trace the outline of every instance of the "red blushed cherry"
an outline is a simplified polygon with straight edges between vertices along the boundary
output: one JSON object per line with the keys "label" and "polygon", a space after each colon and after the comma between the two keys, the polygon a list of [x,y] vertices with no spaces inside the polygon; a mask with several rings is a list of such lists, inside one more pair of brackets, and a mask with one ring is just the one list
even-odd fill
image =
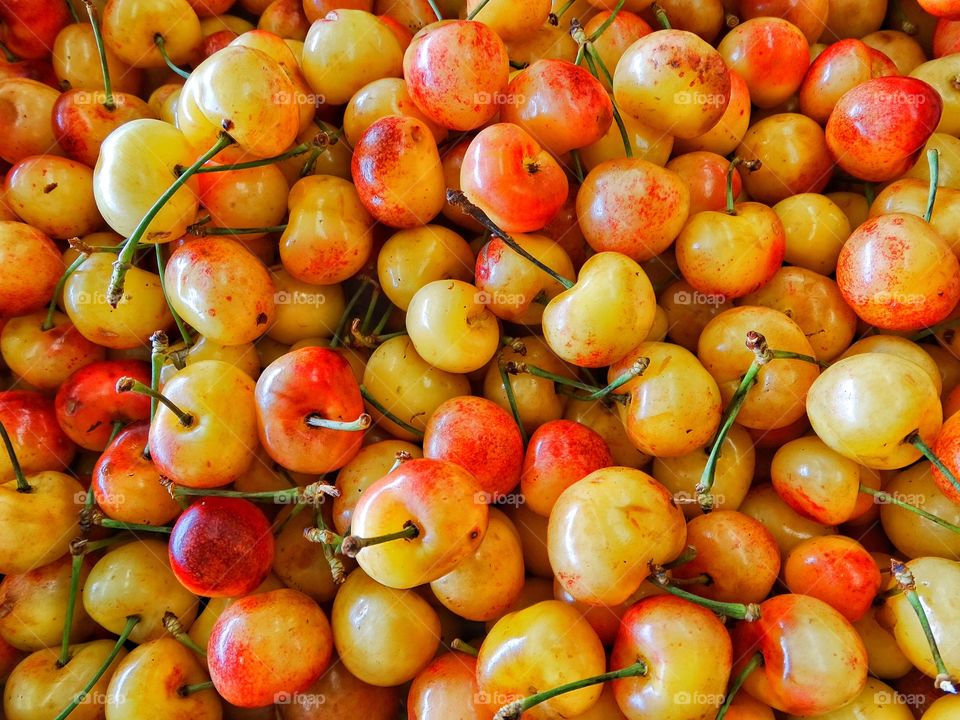
{"label": "red blushed cherry", "polygon": [[614,465],[614,461],[609,446],[601,436],[590,428],[578,422],[569,420],[554,420],[541,425],[532,435],[524,458],[521,477],[521,490],[526,504],[535,512],[548,517],[558,496],[568,487],[596,470]]}
{"label": "red blushed cherry", "polygon": [[509,233],[533,232],[542,228],[555,216],[567,199],[568,183],[565,173],[557,162],[532,136],[519,126],[508,123],[499,123],[485,128],[471,142],[465,154],[461,168],[461,188],[469,200],[486,213],[500,228]]}
{"label": "red blushed cherry", "polygon": [[204,58],[209,57],[221,49],[225,47],[238,37],[237,33],[228,29],[224,29],[213,33],[205,37],[201,45],[201,53]]}
{"label": "red blushed cherry", "polygon": [[22,60],[10,62],[0,57],[0,80],[19,78],[32,79],[50,86],[56,89],[60,89],[59,82],[49,60]]}
{"label": "red blushed cherry", "polygon": [[72,21],[65,2],[39,3],[34,0],[4,0],[0,5],[0,41],[16,56],[27,59],[41,59],[48,58],[58,33]]}
{"label": "red blushed cherry", "polygon": [[512,416],[498,405],[484,398],[471,396],[461,396],[443,402],[429,419],[423,441],[424,457],[448,461],[460,465],[473,475],[484,494],[488,495],[487,502],[494,502],[514,488],[519,481],[524,450],[521,434]]}
{"label": "red blushed cherry", "polygon": [[851,622],[859,620],[869,611],[882,583],[881,573],[872,555],[857,541],[840,534],[808,538],[791,550],[784,563],[783,570],[784,581],[791,592],[817,598],[827,603]]}
{"label": "red blushed cherry", "polygon": [[272,459],[291,471],[313,474],[321,474],[339,469],[353,458],[360,449],[364,429],[369,423],[357,381],[349,363],[337,351],[319,347],[306,347],[283,355],[268,366],[257,381],[255,394],[258,425],[261,443]]}
{"label": "red blushed cherry", "polygon": [[57,392],[55,402],[57,419],[66,434],[78,445],[88,450],[101,451],[105,449],[112,434],[114,423],[149,419],[151,404],[149,397],[136,393],[117,393],[116,388],[118,380],[123,377],[130,377],[148,386],[151,381],[149,364],[135,360],[105,360],[92,363],[79,369],[66,379]]}
{"label": "red blushed cherry", "polygon": [[[932,451],[955,477],[960,476],[960,413],[954,413],[945,420],[931,447]],[[960,504],[960,488],[955,487],[934,465],[931,471],[934,479],[941,491],[955,503]]]}
{"label": "red blushed cherry", "polygon": [[858,178],[872,182],[883,182],[894,179],[906,173],[915,163],[919,151],[937,128],[943,111],[943,102],[937,91],[924,81],[908,77],[882,77],[863,82],[847,92],[839,100],[830,115],[826,127],[826,142],[839,167]]}
{"label": "red blushed cherry", "polygon": [[926,12],[936,17],[951,20],[960,20],[960,1],[956,0],[917,0],[917,4]]}
{"label": "red blushed cherry", "polygon": [[960,20],[949,20],[941,18],[938,22],[935,29],[932,42],[933,54],[933,58],[940,58],[960,51]]}
{"label": "red blushed cherry", "polygon": [[[704,210],[721,211],[726,207],[726,185],[730,161],[714,152],[706,151],[695,151],[677,155],[664,166],[678,175],[688,187],[690,191],[689,217]],[[732,187],[733,197],[737,198],[741,195],[743,185],[740,170],[735,168],[732,177]]]}
{"label": "red blushed cherry", "polygon": [[[64,471],[74,459],[76,447],[58,423],[53,401],[45,395],[30,391],[0,391],[0,420],[10,436],[16,455],[24,473],[28,475],[49,470]],[[6,453],[0,453],[0,481],[6,481],[14,478],[14,472]]]}
{"label": "red blushed cherry", "polygon": [[130,93],[112,92],[114,108],[109,110],[104,104],[105,96],[102,91],[94,92],[87,90],[68,90],[60,95],[54,104],[52,112],[52,124],[55,137],[68,156],[91,167],[96,165],[102,142],[111,132],[121,125],[132,120],[155,117],[154,111],[144,100]]}
{"label": "red blushed cherry", "polygon": [[279,697],[304,692],[329,668],[333,647],[331,627],[325,614],[315,601],[299,591],[285,588],[246,596],[235,601],[220,615],[211,632],[207,646],[209,672],[216,689],[227,702],[239,707],[252,708],[273,705]]}
{"label": "red blushed cherry", "polygon": [[248,500],[226,497],[206,497],[194,503],[182,513],[173,528],[169,544],[169,556],[172,570],[182,585],[196,595],[208,597],[237,597],[249,594],[265,580],[271,569],[274,557],[274,541],[270,523],[259,508]]}

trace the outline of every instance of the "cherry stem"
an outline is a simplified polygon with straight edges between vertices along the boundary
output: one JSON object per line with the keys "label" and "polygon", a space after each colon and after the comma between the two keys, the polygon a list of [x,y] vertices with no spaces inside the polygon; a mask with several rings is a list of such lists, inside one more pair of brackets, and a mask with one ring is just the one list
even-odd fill
{"label": "cherry stem", "polygon": [[8,63],[13,63],[17,62],[21,59],[16,55],[9,49],[5,43],[0,42],[0,51],[4,56]]}
{"label": "cherry stem", "polygon": [[617,16],[624,6],[627,0],[620,0],[608,16],[605,20],[588,38],[590,42],[595,42],[613,23],[616,19]]}
{"label": "cherry stem", "polygon": [[[160,379],[161,371],[166,359],[166,355],[169,348],[169,342],[166,333],[162,331],[156,331],[150,336],[151,346],[151,389],[156,392],[159,392]],[[151,402],[150,415],[151,421],[155,415],[158,405],[158,401],[156,397],[151,397]]]}
{"label": "cherry stem", "polygon": [[662,28],[668,30],[673,29],[666,12],[658,3],[652,3],[651,8]]}
{"label": "cherry stem", "polygon": [[18,459],[10,437],[3,423],[0,421],[0,435],[10,461],[16,480],[17,492],[22,493],[30,493],[33,489],[28,483]]}
{"label": "cherry stem", "polygon": [[903,563],[891,557],[891,572],[899,587],[903,592],[914,611],[917,617],[928,643],[938,674],[935,680],[935,688],[953,694],[957,694],[957,683],[947,669],[943,660],[926,612],[916,590],[915,578],[909,568]]}
{"label": "cherry stem", "polygon": [[551,13],[548,18],[548,21],[551,25],[558,26],[560,20],[574,4],[575,0],[569,0],[555,13]]}
{"label": "cherry stem", "polygon": [[242,498],[253,501],[271,502],[275,504],[287,504],[300,503],[317,504],[323,502],[324,497],[338,497],[339,491],[333,486],[319,481],[303,487],[299,486],[277,491],[266,491],[248,492],[210,488],[195,488],[177,485],[168,479],[160,479],[174,498],[189,496]]}
{"label": "cherry stem", "polygon": [[101,511],[94,511],[92,519],[92,523],[105,528],[135,532],[145,532],[168,535],[172,533],[172,527],[164,526],[159,526],[136,523],[129,523],[120,521],[104,516]]}
{"label": "cherry stem", "polygon": [[116,392],[120,393],[127,392],[133,392],[147,396],[160,402],[172,412],[176,415],[181,425],[187,428],[191,427],[196,420],[193,415],[184,411],[163,394],[128,376],[124,376],[117,381],[116,388]]}
{"label": "cherry stem", "polygon": [[531,695],[501,707],[495,715],[493,720],[519,720],[525,712],[538,705],[560,695],[610,681],[633,677],[641,677],[646,675],[648,671],[646,663],[639,659],[636,662],[619,670],[612,671],[591,677],[573,681],[560,686]]}
{"label": "cherry stem", "polygon": [[211,679],[207,681],[194,684],[184,685],[177,689],[177,695],[182,698],[188,697],[193,694],[206,690],[212,689],[215,687]]}
{"label": "cherry stem", "polygon": [[[237,163],[219,165],[205,166],[197,170],[196,173],[200,174],[224,172],[239,170],[251,169],[273,164],[280,161],[303,154],[312,148],[319,147],[318,143],[301,143],[282,153],[271,157]],[[180,173],[185,172],[186,168],[177,167]]]}
{"label": "cherry stem", "polygon": [[195,652],[205,658],[207,655],[206,650],[199,645],[189,636],[176,614],[167,610],[164,614],[162,619],[163,625],[167,632],[175,639],[189,649]]}
{"label": "cherry stem", "polygon": [[725,25],[728,29],[732,29],[740,24],[740,18],[733,13],[729,12],[725,14],[724,21]]}
{"label": "cherry stem", "polygon": [[733,189],[733,184],[734,174],[739,166],[742,165],[752,172],[759,169],[761,165],[759,160],[746,161],[741,156],[735,156],[730,162],[727,172],[726,179],[726,213],[732,216],[736,216],[735,199]]}
{"label": "cherry stem", "polygon": [[499,238],[513,250],[547,274],[566,289],[570,289],[574,286],[574,282],[560,275],[554,270],[546,265],[523,248],[514,239],[495,224],[486,213],[470,201],[462,191],[448,188],[446,194],[447,201],[458,208],[481,224],[494,236]]}
{"label": "cherry stem", "polygon": [[501,353],[498,354],[498,369],[508,403],[515,422],[520,432],[523,446],[526,447],[529,439],[520,415],[516,397],[512,385],[512,379],[506,369]]}
{"label": "cherry stem", "polygon": [[435,0],[426,0],[433,11],[436,17],[437,21],[443,20],[442,14]]}
{"label": "cherry stem", "polygon": [[[109,112],[113,112],[116,107],[112,91],[112,86],[102,34],[98,23],[97,12],[96,8],[92,0],[84,0],[85,7],[92,29],[96,48],[98,53],[104,87],[104,93],[105,99],[103,105]],[[68,5],[73,8],[72,2],[68,2]]]}
{"label": "cherry stem", "polygon": [[322,509],[318,507],[315,514],[315,527],[305,529],[303,534],[307,541],[321,544],[325,558],[330,568],[333,581],[337,585],[342,584],[346,578],[345,568],[339,554],[343,538],[329,529],[322,515]]}
{"label": "cherry stem", "polygon": [[388,475],[397,469],[406,462],[410,461],[413,458],[410,452],[401,450],[395,453],[395,458],[394,462],[388,470],[386,474]]}
{"label": "cherry stem", "polygon": [[570,157],[573,162],[573,166],[572,171],[579,184],[583,184],[585,177],[584,166],[583,168],[582,160],[580,156],[579,149],[574,149],[569,152]]}
{"label": "cherry stem", "polygon": [[459,638],[454,638],[450,644],[451,649],[457,651],[470,655],[474,657],[478,657],[479,653],[477,649],[474,646]]}
{"label": "cherry stem", "polygon": [[936,468],[950,483],[960,493],[960,482],[953,473],[932,450],[926,442],[920,437],[918,432],[915,432],[906,438],[907,442],[920,451],[923,456],[933,464]]}
{"label": "cherry stem", "polygon": [[69,13],[73,22],[77,24],[81,23],[81,19],[79,14],[76,8],[71,0],[65,0],[66,5]]}
{"label": "cherry stem", "polygon": [[470,21],[474,19],[484,8],[488,4],[490,0],[482,0],[482,2],[471,12],[467,15],[466,20]]}
{"label": "cherry stem", "polygon": [[363,399],[388,420],[399,426],[407,432],[413,435],[418,439],[422,440],[425,433],[397,417],[371,395],[364,385],[360,385],[360,391]]}
{"label": "cherry stem", "polygon": [[70,656],[69,650],[70,646],[71,634],[82,567],[84,560],[83,552],[73,553],[73,546],[71,545],[72,556],[71,561],[71,573],[68,598],[66,607],[64,627],[62,635],[60,652],[57,663],[57,667],[62,668],[69,662]]}
{"label": "cherry stem", "polygon": [[324,418],[317,414],[308,415],[304,422],[310,427],[349,432],[361,431],[369,428],[372,422],[372,417],[366,413],[361,413],[358,418],[352,421],[341,421]]}
{"label": "cherry stem", "polygon": [[122,298],[125,275],[131,264],[140,242],[148,227],[160,211],[181,186],[207,162],[224,149],[235,142],[226,132],[221,132],[216,142],[191,165],[183,171],[149,209],[125,242],[113,266],[113,270],[107,292],[107,301],[115,309]]}
{"label": "cherry stem", "polygon": [[[384,341],[384,337],[380,336],[380,335],[386,326],[394,310],[394,306],[390,304],[379,320],[376,326],[372,329],[371,334],[376,337],[379,337],[381,342]],[[407,333],[394,333],[391,337],[396,336],[400,336]]]}
{"label": "cherry stem", "polygon": [[671,578],[671,584],[678,586],[685,586],[700,585],[707,586],[713,584],[713,578],[708,574],[702,573],[698,575],[690,578]]}
{"label": "cherry stem", "polygon": [[403,539],[409,540],[419,536],[420,530],[412,520],[407,520],[400,531],[372,537],[362,537],[351,535],[344,537],[340,549],[343,555],[353,558],[364,548]]}
{"label": "cherry stem", "polygon": [[362,322],[359,327],[361,334],[365,334],[369,332],[370,327],[376,307],[378,301],[381,293],[379,285],[375,285],[373,289],[369,303]]}
{"label": "cherry stem", "polygon": [[747,604],[716,601],[689,592],[673,585],[664,567],[650,563],[651,573],[649,579],[651,583],[669,593],[702,606],[720,615],[748,622],[754,622],[760,619],[760,608],[758,604],[752,603]]}
{"label": "cherry stem", "polygon": [[108,439],[107,445],[110,446],[125,426],[124,420],[115,420],[113,424],[110,437]]}
{"label": "cherry stem", "polygon": [[70,263],[67,267],[54,288],[48,308],[47,314],[41,326],[41,330],[45,332],[53,328],[58,299],[62,296],[66,283],[70,276],[81,266],[88,256],[87,253],[82,253]]}
{"label": "cherry stem", "polygon": [[928,200],[923,218],[925,222],[930,223],[933,212],[938,190],[939,174],[939,162],[940,152],[937,148],[932,148],[927,151],[927,157],[930,177],[929,184]]}
{"label": "cherry stem", "polygon": [[880,503],[893,505],[913,513],[930,521],[952,532],[960,534],[960,526],[954,524],[942,518],[932,514],[914,505],[908,503],[889,493],[871,488],[860,483],[859,492],[872,496]]}
{"label": "cherry stem", "polygon": [[746,680],[753,671],[763,666],[764,662],[762,653],[756,653],[750,659],[744,667],[733,680],[729,688],[723,703],[715,719],[716,720],[723,720],[738,692]]}
{"label": "cherry stem", "polygon": [[159,32],[154,35],[154,43],[158,49],[165,63],[170,70],[185,80],[190,78],[190,73],[184,70],[175,64],[169,56],[165,47],[165,40]]}
{"label": "cherry stem", "polygon": [[111,652],[97,671],[71,703],[56,716],[55,720],[64,720],[81,704],[88,694],[112,664],[123,647],[134,628],[140,620],[140,616],[136,615],[127,616],[126,623]]}
{"label": "cherry stem", "polygon": [[240,228],[213,227],[203,224],[196,223],[187,227],[187,233],[198,237],[215,236],[245,235],[263,233],[277,233],[282,232],[287,228],[287,224],[283,224],[271,226]]}
{"label": "cherry stem", "polygon": [[353,309],[366,289],[367,284],[376,287],[376,283],[372,278],[362,275],[360,277],[361,283],[346,305],[344,311],[339,320],[330,343],[330,348],[337,348],[343,341],[343,332]]}
{"label": "cherry stem", "polygon": [[[585,46],[586,60],[591,73],[599,80],[598,68],[612,88],[613,82],[613,77],[603,61],[600,55],[591,42],[587,42]],[[635,157],[627,129],[615,100],[612,100],[613,117],[618,127],[626,158]],[[617,8],[621,7],[625,0],[621,0]],[[581,36],[584,31],[580,30]]]}
{"label": "cherry stem", "polygon": [[688,545],[677,558],[661,566],[666,570],[671,570],[685,565],[694,560],[697,556],[698,552],[695,546]]}

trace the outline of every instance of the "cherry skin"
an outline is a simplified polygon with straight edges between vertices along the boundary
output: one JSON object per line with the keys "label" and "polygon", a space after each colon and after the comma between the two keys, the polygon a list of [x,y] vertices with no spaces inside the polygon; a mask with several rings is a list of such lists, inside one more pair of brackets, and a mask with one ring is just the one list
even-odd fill
{"label": "cherry skin", "polygon": [[411,684],[407,700],[408,716],[410,720],[444,720],[455,717],[464,720],[492,720],[493,710],[483,702],[486,698],[480,694],[476,676],[477,659],[470,655],[454,651],[440,655],[417,675]]}
{"label": "cherry skin", "polygon": [[766,16],[782,17],[798,27],[811,44],[816,42],[823,33],[829,10],[829,0],[813,0],[813,2],[801,2],[797,0],[742,0],[739,4],[739,15],[745,19]]}
{"label": "cherry skin", "polygon": [[845,522],[853,516],[858,500],[861,477],[861,467],[856,462],[833,450],[816,436],[806,436],[788,442],[780,447],[774,455],[770,470],[772,483],[780,497],[797,512],[824,525],[831,525]]}
{"label": "cherry skin", "polygon": [[[690,217],[704,210],[720,211],[726,207],[726,178],[730,162],[714,152],[706,151],[694,151],[676,155],[664,167],[678,174],[690,190]],[[734,199],[742,194],[742,178],[738,168],[732,176],[732,188]]]}
{"label": "cherry skin", "polygon": [[362,430],[343,430],[326,427],[311,427],[308,422],[311,417],[347,423],[357,420],[364,411],[358,385],[348,362],[338,353],[328,348],[305,347],[293,352],[287,353],[264,369],[256,385],[256,409],[260,440],[271,457],[289,470],[317,474],[339,469],[353,458],[360,449]]}
{"label": "cherry skin", "polygon": [[[77,447],[60,426],[53,401],[39,392],[20,390],[0,391],[0,419],[10,436],[13,448],[22,469],[27,474],[49,470],[65,471],[74,458]],[[13,467],[9,458],[5,452],[0,454],[0,480],[6,481],[15,478]]]}
{"label": "cherry skin", "polygon": [[106,97],[102,91],[85,89],[71,89],[61,94],[53,105],[52,112],[53,131],[57,141],[68,157],[92,167],[97,164],[102,144],[108,135],[123,124],[130,121],[157,117],[155,111],[143,100],[133,93],[113,91],[114,108],[109,110],[105,105]]}
{"label": "cherry skin", "polygon": [[0,305],[3,316],[12,317],[40,310],[48,303],[59,278],[65,270],[65,265],[56,246],[46,234],[26,224],[13,221],[0,221],[0,260],[7,269],[0,283]]}
{"label": "cherry skin", "polygon": [[75,371],[81,367],[105,358],[105,348],[85,339],[63,313],[55,312],[52,325],[47,331],[43,329],[46,313],[41,312],[13,318],[5,324],[0,332],[0,354],[7,366],[16,374],[32,386],[40,390],[54,391]]}
{"label": "cherry skin", "polygon": [[510,414],[488,399],[470,396],[449,400],[440,405],[429,419],[423,441],[424,457],[450,461],[462,466],[474,476],[482,492],[490,496],[490,502],[494,502],[514,488],[520,480],[521,466],[524,461],[522,438],[514,420]]}
{"label": "cherry skin", "polygon": [[180,515],[171,534],[169,548],[171,568],[179,581],[190,591],[205,597],[234,597],[246,595],[260,585],[267,576],[273,563],[274,542],[270,524],[262,512],[251,502],[237,498],[211,497],[198,500]]}
{"label": "cherry skin", "polygon": [[363,681],[353,675],[335,655],[328,668],[315,683],[302,693],[290,697],[290,703],[277,706],[282,720],[334,720],[338,718],[363,716],[369,720],[395,720],[396,709],[400,700],[400,691],[393,687],[377,687]]}
{"label": "cherry skin", "polygon": [[773,597],[760,605],[761,618],[755,622],[737,624],[732,633],[735,656],[740,659],[734,669],[735,674],[757,651],[763,655],[764,664],[747,677],[744,687],[750,694],[776,709],[793,714],[812,715],[830,712],[853,700],[861,691],[867,679],[867,656],[862,641],[848,621],[838,612],[821,600],[803,595],[787,594]]}
{"label": "cherry skin", "polygon": [[[241,707],[258,707],[273,703],[280,693],[295,693],[305,691],[329,667],[333,646],[331,626],[324,611],[306,595],[290,589],[281,589],[241,598],[228,607],[216,622],[207,645],[208,662],[211,678],[218,693],[228,702]],[[295,664],[288,662],[291,657],[298,658]]]}
{"label": "cherry skin", "polygon": [[840,534],[809,539],[796,546],[785,559],[783,569],[784,582],[791,592],[815,597],[829,604],[851,622],[855,622],[863,617],[871,607],[881,586],[881,574],[874,559],[861,544]]}
{"label": "cherry skin", "polygon": [[[950,472],[956,474],[960,468],[960,414],[954,414],[946,419],[931,448],[932,452],[941,460]],[[955,502],[960,503],[960,492],[937,467],[933,467],[931,471],[934,479],[942,492],[949,498]]]}
{"label": "cherry skin", "polygon": [[[641,677],[615,680],[612,685],[617,704],[628,720],[639,720],[650,716],[672,720],[691,720],[710,715],[721,705],[733,662],[730,637],[717,616],[710,611],[681,598],[669,596],[646,597],[630,608],[624,616],[610,658],[610,670],[621,669],[640,660],[647,664],[647,673]],[[696,653],[690,653],[691,646],[697,648]]]}
{"label": "cherry skin", "polygon": [[823,525],[799,514],[783,501],[772,486],[768,483],[760,483],[751,488],[737,510],[753,518],[762,524],[774,537],[782,555],[786,554],[802,541],[812,537],[837,533],[837,527]]}

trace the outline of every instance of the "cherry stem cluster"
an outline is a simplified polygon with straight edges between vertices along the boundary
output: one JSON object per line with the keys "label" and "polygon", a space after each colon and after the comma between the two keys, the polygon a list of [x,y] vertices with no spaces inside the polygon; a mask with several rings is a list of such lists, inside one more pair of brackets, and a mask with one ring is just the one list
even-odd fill
{"label": "cherry stem cluster", "polygon": [[490,1],[491,0],[483,0],[467,15],[466,20],[471,21],[479,14]]}

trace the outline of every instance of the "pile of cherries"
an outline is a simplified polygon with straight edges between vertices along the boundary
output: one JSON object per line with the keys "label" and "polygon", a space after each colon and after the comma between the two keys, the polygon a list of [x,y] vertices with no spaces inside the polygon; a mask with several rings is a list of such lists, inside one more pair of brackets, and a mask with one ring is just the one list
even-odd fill
{"label": "pile of cherries", "polygon": [[0,0],[0,441],[0,673],[3,720],[793,720],[958,720],[960,708],[960,0],[114,0]]}

